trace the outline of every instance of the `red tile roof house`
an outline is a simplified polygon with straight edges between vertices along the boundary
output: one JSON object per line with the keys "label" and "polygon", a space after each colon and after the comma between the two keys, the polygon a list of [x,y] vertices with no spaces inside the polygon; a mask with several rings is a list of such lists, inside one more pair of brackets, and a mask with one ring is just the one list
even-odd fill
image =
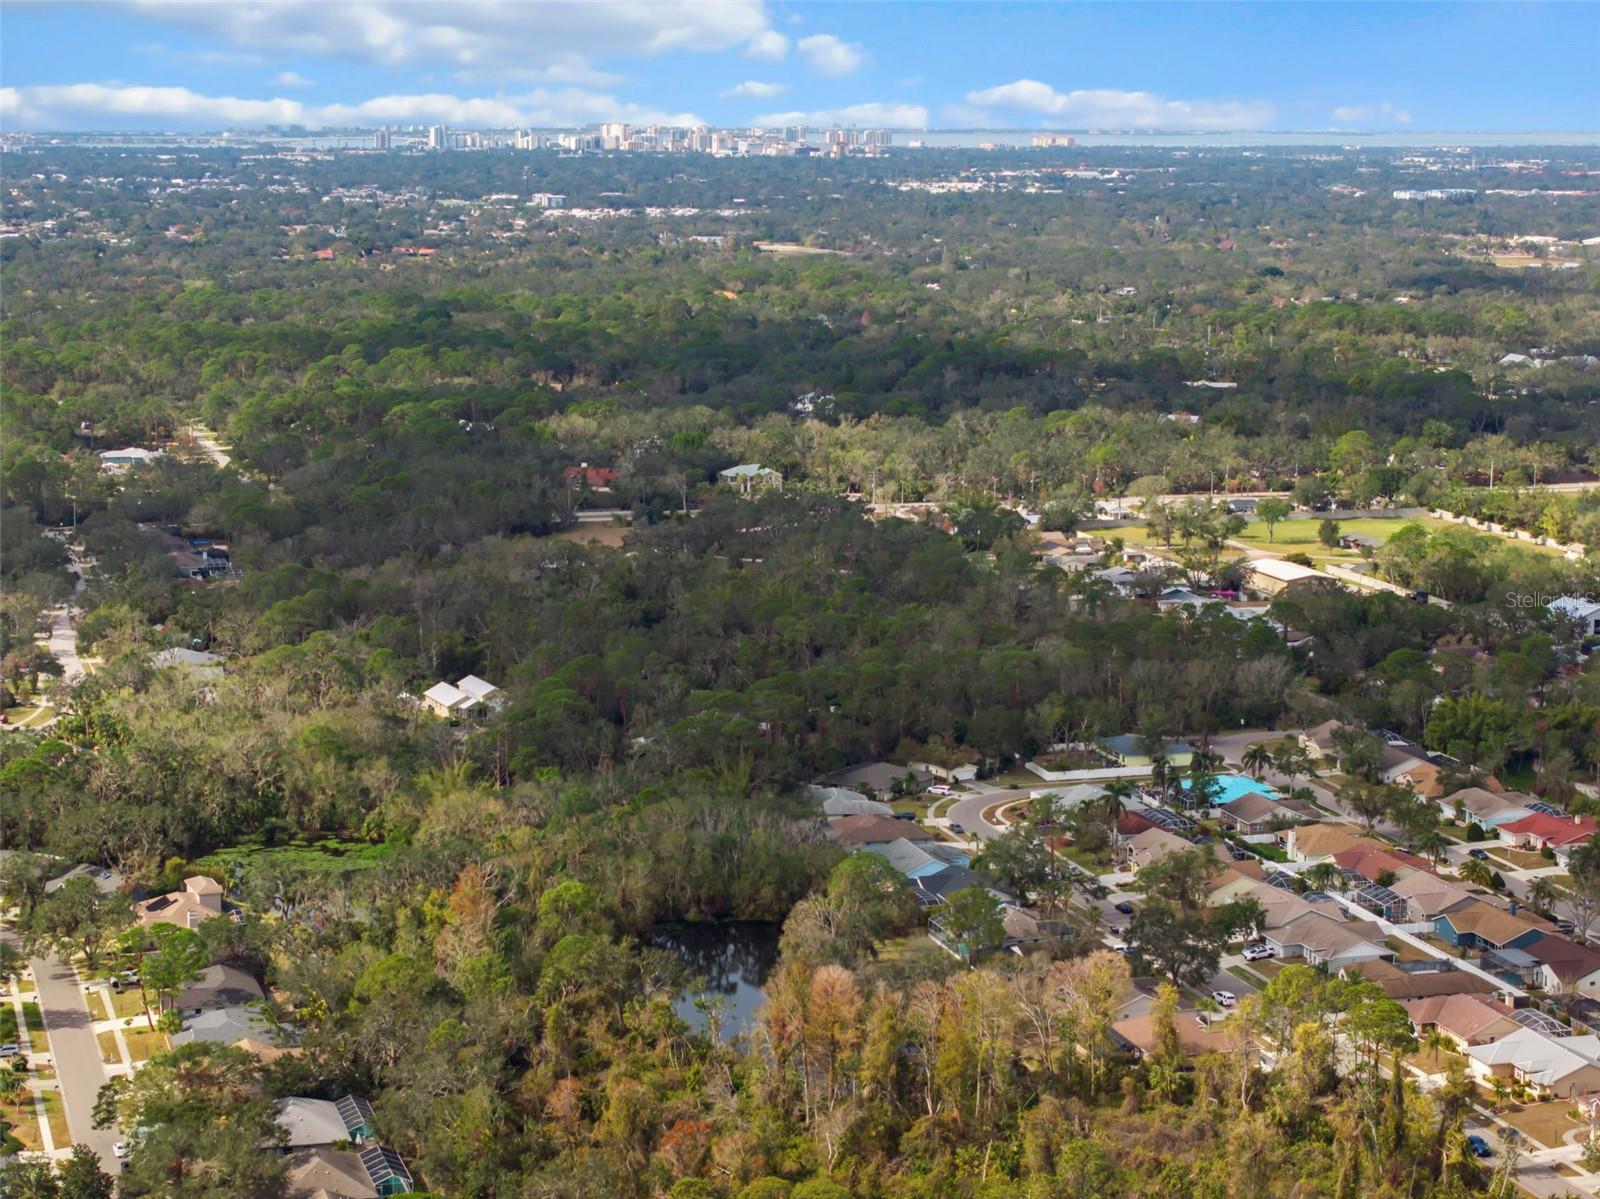
{"label": "red tile roof house", "polygon": [[564,469],[564,478],[569,487],[578,487],[582,486],[595,491],[609,491],[612,485],[621,475],[614,469],[606,467],[591,467],[586,463]]}
{"label": "red tile roof house", "polygon": [[1541,849],[1547,847],[1554,851],[1558,861],[1565,862],[1572,849],[1589,841],[1600,826],[1592,816],[1557,817],[1541,812],[1534,813],[1501,826],[1501,835],[1519,847],[1527,849]]}

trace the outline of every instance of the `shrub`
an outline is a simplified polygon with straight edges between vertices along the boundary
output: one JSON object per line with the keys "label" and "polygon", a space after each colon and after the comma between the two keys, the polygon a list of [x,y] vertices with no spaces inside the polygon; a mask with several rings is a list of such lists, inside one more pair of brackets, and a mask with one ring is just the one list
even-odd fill
{"label": "shrub", "polygon": [[795,1187],[791,1194],[791,1199],[851,1199],[849,1191],[839,1184],[827,1179],[814,1179],[802,1183]]}
{"label": "shrub", "polygon": [[739,1191],[736,1199],[788,1199],[793,1189],[792,1184],[782,1178],[767,1176],[753,1181]]}
{"label": "shrub", "polygon": [[1468,824],[1465,834],[1465,840],[1469,842],[1478,842],[1484,840],[1486,836],[1484,829],[1475,821]]}

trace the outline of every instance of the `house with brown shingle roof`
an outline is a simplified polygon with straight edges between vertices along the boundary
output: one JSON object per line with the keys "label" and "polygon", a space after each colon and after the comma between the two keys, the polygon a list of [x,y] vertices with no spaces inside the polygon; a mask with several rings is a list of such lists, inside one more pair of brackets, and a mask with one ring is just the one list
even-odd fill
{"label": "house with brown shingle roof", "polygon": [[1523,948],[1539,965],[1539,983],[1547,992],[1591,995],[1600,994],[1600,952],[1591,947],[1560,936],[1550,935],[1535,941]]}
{"label": "house with brown shingle roof", "polygon": [[887,844],[896,840],[923,841],[936,839],[934,833],[913,821],[904,821],[881,815],[868,813],[835,817],[828,820],[830,838],[848,849],[873,844]]}
{"label": "house with brown shingle roof", "polygon": [[1460,884],[1429,873],[1419,871],[1402,875],[1389,888],[1407,901],[1408,918],[1414,921],[1432,920],[1444,913],[1459,909],[1477,901],[1472,891]]}
{"label": "house with brown shingle roof", "polygon": [[1439,915],[1435,921],[1435,933],[1440,939],[1457,948],[1498,949],[1525,949],[1554,929],[1549,923],[1524,909],[1515,912],[1475,899],[1472,903]]}
{"label": "house with brown shingle roof", "polygon": [[1126,839],[1121,846],[1126,869],[1136,870],[1172,854],[1186,851],[1194,847],[1190,842],[1161,828],[1151,828]]}
{"label": "house with brown shingle roof", "polygon": [[191,929],[206,920],[223,914],[223,886],[207,876],[197,875],[186,879],[181,890],[134,903],[134,919],[145,928],[161,923],[171,924]]}
{"label": "house with brown shingle roof", "polygon": [[1333,718],[1303,731],[1299,736],[1299,744],[1309,757],[1319,761],[1333,757],[1337,751],[1335,735],[1346,727],[1343,722]]}
{"label": "house with brown shingle roof", "polygon": [[1355,849],[1382,850],[1390,848],[1373,838],[1362,835],[1349,825],[1329,822],[1323,822],[1288,829],[1282,836],[1282,843],[1292,859],[1309,864],[1331,859],[1335,854]]}
{"label": "house with brown shingle roof", "polygon": [[1454,968],[1420,971],[1406,970],[1390,961],[1375,960],[1346,966],[1341,972],[1344,977],[1372,982],[1379,986],[1389,998],[1402,1001],[1438,995],[1461,994],[1501,994],[1502,989],[1488,979],[1474,972]]}
{"label": "house with brown shingle roof", "polygon": [[1231,827],[1244,834],[1260,834],[1293,824],[1302,823],[1305,819],[1301,814],[1258,792],[1248,792],[1218,809],[1220,819],[1225,826]]}
{"label": "house with brown shingle roof", "polygon": [[1403,1002],[1415,1033],[1419,1038],[1436,1029],[1447,1036],[1458,1051],[1470,1046],[1492,1042],[1523,1027],[1510,1016],[1511,1008],[1487,997],[1469,994],[1450,994],[1407,1000]]}

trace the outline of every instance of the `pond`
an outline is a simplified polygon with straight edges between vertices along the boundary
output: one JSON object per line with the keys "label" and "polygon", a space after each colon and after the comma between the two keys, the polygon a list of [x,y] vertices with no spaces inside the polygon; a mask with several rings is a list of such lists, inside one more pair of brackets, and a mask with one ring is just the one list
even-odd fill
{"label": "pond", "polygon": [[749,1031],[765,998],[762,987],[778,961],[780,925],[746,920],[667,925],[657,930],[653,940],[658,947],[672,951],[685,962],[694,981],[674,1003],[676,1013],[698,1031],[707,1028],[707,1015],[695,1003],[701,997],[722,1001],[721,1032],[728,1039]]}

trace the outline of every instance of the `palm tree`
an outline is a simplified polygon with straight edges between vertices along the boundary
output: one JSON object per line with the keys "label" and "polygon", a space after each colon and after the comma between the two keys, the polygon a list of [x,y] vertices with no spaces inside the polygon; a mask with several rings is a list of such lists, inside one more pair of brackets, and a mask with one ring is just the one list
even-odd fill
{"label": "palm tree", "polygon": [[1151,753],[1151,786],[1163,802],[1166,800],[1171,782],[1171,766],[1168,757],[1162,752]]}
{"label": "palm tree", "polygon": [[1263,743],[1257,742],[1246,749],[1241,758],[1241,763],[1254,778],[1261,780],[1266,770],[1273,762],[1273,756]]}
{"label": "palm tree", "polygon": [[1528,900],[1535,907],[1547,912],[1552,910],[1557,902],[1565,896],[1565,890],[1550,877],[1538,877],[1531,882],[1528,889]]}
{"label": "palm tree", "polygon": [[1442,859],[1450,841],[1438,828],[1426,828],[1416,837],[1414,847],[1415,851],[1426,856],[1437,865]]}
{"label": "palm tree", "polygon": [[1485,887],[1492,887],[1495,872],[1492,866],[1486,860],[1475,858],[1469,858],[1459,869],[1459,875],[1464,881]]}
{"label": "palm tree", "polygon": [[1343,872],[1337,864],[1331,861],[1325,861],[1308,868],[1300,876],[1309,889],[1326,891],[1333,890],[1343,890],[1346,882]]}
{"label": "palm tree", "polygon": [[1105,784],[1102,795],[1094,802],[1095,811],[1105,825],[1111,836],[1112,844],[1117,843],[1117,823],[1138,789],[1133,781],[1128,779],[1115,779]]}

